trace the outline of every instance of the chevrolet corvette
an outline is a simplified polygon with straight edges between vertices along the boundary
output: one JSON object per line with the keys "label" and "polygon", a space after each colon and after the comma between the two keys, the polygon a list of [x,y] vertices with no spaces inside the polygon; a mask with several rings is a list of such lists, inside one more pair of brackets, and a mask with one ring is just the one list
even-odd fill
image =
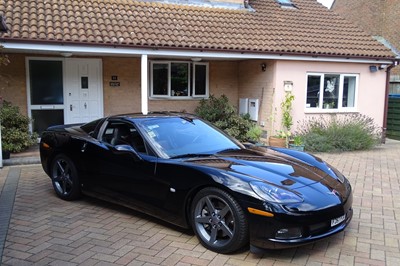
{"label": "chevrolet corvette", "polygon": [[231,253],[249,244],[252,250],[289,248],[309,243],[328,237],[344,230],[352,219],[352,190],[349,181],[335,168],[317,157],[307,153],[283,148],[243,144],[196,116],[184,113],[160,112],[145,115],[139,114],[120,115],[103,118],[84,124],[50,126],[41,136],[40,155],[43,168],[51,180],[56,195],[64,200],[74,200],[84,195],[126,206],[184,228],[191,228],[203,246],[213,251],[221,253]]}

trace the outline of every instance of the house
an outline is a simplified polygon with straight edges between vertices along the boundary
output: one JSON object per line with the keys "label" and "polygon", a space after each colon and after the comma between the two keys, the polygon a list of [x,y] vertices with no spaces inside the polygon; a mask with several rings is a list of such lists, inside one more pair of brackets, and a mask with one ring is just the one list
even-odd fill
{"label": "house", "polygon": [[[388,45],[399,58],[400,56],[400,34],[398,30],[400,27],[400,22],[398,18],[400,14],[400,2],[387,0],[379,1],[366,1],[344,0],[335,0],[332,6],[332,10],[358,26],[376,39]],[[396,94],[400,94],[400,66],[396,66],[391,70],[390,83],[390,93]]]}
{"label": "house", "polygon": [[326,8],[315,0],[130,0],[15,0],[0,2],[0,15],[4,15],[9,31],[1,36],[0,41],[11,62],[8,66],[0,68],[2,79],[0,86],[1,97],[20,106],[21,110],[34,119],[33,130],[41,133],[48,125],[85,122],[106,115],[121,113],[168,110],[193,112],[200,100],[213,95],[226,95],[230,101],[244,112],[249,111],[253,119],[271,135],[280,128],[280,105],[287,90],[295,95],[293,106],[293,120],[297,121],[313,115],[359,113],[372,117],[378,125],[383,126],[386,94],[386,70],[397,61],[392,51],[363,31]]}

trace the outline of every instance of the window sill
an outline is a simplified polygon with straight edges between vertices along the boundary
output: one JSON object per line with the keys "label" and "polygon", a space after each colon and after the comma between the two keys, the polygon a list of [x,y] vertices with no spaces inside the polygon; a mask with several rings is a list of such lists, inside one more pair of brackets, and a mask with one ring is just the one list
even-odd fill
{"label": "window sill", "polygon": [[311,108],[305,108],[304,112],[307,114],[324,114],[341,113],[357,113],[359,112],[355,109],[354,108],[350,109],[329,109]]}
{"label": "window sill", "polygon": [[190,101],[190,100],[197,101],[202,99],[206,99],[209,97],[207,96],[188,97],[187,96],[181,97],[173,97],[151,96],[150,95],[149,100],[162,100],[175,101],[175,100],[179,101],[183,100]]}

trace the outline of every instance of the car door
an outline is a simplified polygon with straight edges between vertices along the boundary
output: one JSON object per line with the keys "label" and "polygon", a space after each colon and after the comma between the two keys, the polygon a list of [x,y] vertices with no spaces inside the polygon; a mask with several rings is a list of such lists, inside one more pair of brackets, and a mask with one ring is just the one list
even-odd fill
{"label": "car door", "polygon": [[[88,144],[85,150],[86,156],[91,157],[87,172],[89,173],[87,179],[86,188],[91,192],[101,197],[123,205],[128,205],[143,212],[158,216],[163,208],[168,191],[168,184],[161,179],[155,176],[155,169],[158,158],[152,154],[147,145],[137,130],[134,124],[123,120],[111,120],[104,126],[99,135],[99,145],[94,145]],[[119,135],[122,127],[128,128],[130,134],[135,135],[131,140],[123,139]],[[133,150],[129,150],[127,146],[131,146]],[[134,137],[141,140],[134,140]]]}

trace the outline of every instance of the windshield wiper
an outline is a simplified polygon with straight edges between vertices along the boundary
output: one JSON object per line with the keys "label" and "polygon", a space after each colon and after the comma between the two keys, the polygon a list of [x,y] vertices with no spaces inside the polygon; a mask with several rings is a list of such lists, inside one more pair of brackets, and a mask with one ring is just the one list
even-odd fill
{"label": "windshield wiper", "polygon": [[187,154],[183,154],[175,156],[170,157],[170,159],[186,158],[195,157],[208,157],[213,155],[214,154],[199,153],[197,154],[193,153],[189,153]]}

